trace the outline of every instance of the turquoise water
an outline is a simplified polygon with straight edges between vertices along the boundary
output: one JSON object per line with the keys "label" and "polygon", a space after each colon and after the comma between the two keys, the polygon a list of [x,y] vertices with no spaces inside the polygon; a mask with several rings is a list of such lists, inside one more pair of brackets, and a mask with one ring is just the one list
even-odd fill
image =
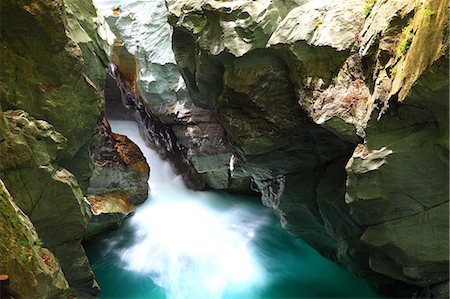
{"label": "turquoise water", "polygon": [[119,229],[104,235],[100,238],[86,243],[85,247],[97,279],[101,287],[100,298],[191,298],[195,299],[234,298],[376,298],[376,294],[365,280],[356,277],[340,266],[324,258],[301,240],[295,239],[282,229],[270,209],[263,207],[256,198],[232,195],[220,192],[197,192],[186,189],[179,177],[175,176],[168,164],[146,147],[138,133],[137,124],[126,121],[111,121],[113,131],[127,135],[141,147],[152,169],[150,178],[151,196]]}

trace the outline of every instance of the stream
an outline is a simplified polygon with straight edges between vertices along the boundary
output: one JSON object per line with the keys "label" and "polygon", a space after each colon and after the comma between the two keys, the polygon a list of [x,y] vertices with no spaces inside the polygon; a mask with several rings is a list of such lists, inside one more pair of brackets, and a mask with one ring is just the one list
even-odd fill
{"label": "stream", "polygon": [[185,299],[246,298],[373,298],[378,297],[366,280],[356,277],[342,267],[324,258],[304,242],[291,236],[283,229],[270,209],[262,205],[258,198],[215,191],[198,192],[187,189],[180,177],[176,176],[168,162],[161,160],[157,153],[147,147],[134,121],[109,121],[113,131],[127,136],[141,148],[151,168],[149,184],[151,189],[149,199],[136,209],[136,213],[125,221],[120,228],[84,244],[97,280],[101,287],[100,298],[166,298]]}

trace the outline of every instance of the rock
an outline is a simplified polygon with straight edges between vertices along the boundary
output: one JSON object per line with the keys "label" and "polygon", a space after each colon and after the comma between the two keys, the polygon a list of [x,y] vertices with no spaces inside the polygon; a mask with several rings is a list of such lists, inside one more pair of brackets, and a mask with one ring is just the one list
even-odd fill
{"label": "rock", "polygon": [[361,237],[362,242],[368,245],[372,250],[370,257],[370,267],[377,272],[415,285],[428,286],[448,280],[448,243],[443,242],[448,236],[449,231],[448,226],[448,201],[431,209],[390,221],[386,221],[381,224],[368,227]]}
{"label": "rock", "polygon": [[[428,244],[428,257],[407,253],[421,246],[399,241],[393,252],[365,241],[366,233],[376,226],[378,231],[388,234],[396,221],[413,221],[408,218],[448,202],[448,137],[443,137],[449,130],[443,123],[448,115],[448,90],[447,57],[443,57],[444,42],[442,25],[443,1],[413,4],[409,1],[378,1],[364,20],[365,3],[358,1],[311,1],[292,9],[276,27],[268,40],[266,50],[254,49],[243,54],[230,51],[231,55],[219,54],[228,50],[213,45],[226,44],[227,34],[217,35],[206,45],[200,41],[216,24],[204,22],[204,27],[191,24],[201,24],[200,9],[185,1],[169,2],[174,28],[174,49],[188,87],[197,85],[204,100],[209,98],[238,150],[233,176],[251,176],[266,205],[271,206],[289,231],[304,239],[325,255],[338,260],[357,273],[373,279],[381,284],[390,284],[386,277],[421,286],[435,284],[448,279],[439,266],[448,262],[444,256],[436,263],[429,261],[433,254],[433,245]],[[365,144],[358,147],[347,165],[348,179],[345,188],[343,168],[325,173],[323,165],[338,158],[319,150],[326,148],[341,149],[340,155],[345,157],[345,147],[306,121],[307,117],[351,143],[363,140]],[[206,18],[223,14],[235,23],[239,5],[224,3],[228,10],[212,6]],[[398,53],[397,48],[408,29],[415,35],[406,54]],[[216,81],[209,83],[202,71],[205,60],[208,71]],[[440,233],[445,234],[446,219],[437,217]],[[426,31],[436,46],[427,50],[423,45],[427,42]],[[378,241],[389,242],[385,234],[369,234]],[[322,195],[328,189],[334,190],[334,201]],[[294,98],[308,116],[297,110]],[[438,275],[431,277],[427,269],[435,269]],[[399,81],[399,69],[403,69],[403,80]],[[341,32],[338,37],[329,33],[334,30]],[[396,96],[406,104],[395,104]],[[291,136],[288,143],[282,139],[284,135]],[[181,46],[187,35],[193,36]],[[178,34],[177,29],[190,32]],[[305,139],[295,139],[297,133]],[[197,54],[188,50],[196,47]],[[315,146],[313,139],[323,146]]]}
{"label": "rock", "polygon": [[[83,200],[83,194],[87,189],[92,170],[90,145],[102,107],[102,90],[105,80],[105,69],[109,62],[109,56],[113,36],[104,20],[97,15],[95,8],[90,0],[74,1],[8,1],[1,1],[1,29],[2,43],[1,48],[0,117],[1,151],[0,176],[16,203],[30,219],[46,246],[57,257],[70,287],[70,294],[85,298],[95,296],[99,291],[81,242],[90,214]],[[51,283],[42,281],[42,288],[51,287]]]}
{"label": "rock", "polygon": [[[291,10],[283,20],[278,25],[267,43],[267,47],[279,44],[285,44],[294,46],[293,50],[295,54],[295,44],[304,42],[311,46],[322,47],[330,47],[338,51],[348,51],[352,46],[364,20],[363,10],[366,3],[358,0],[348,0],[344,1],[330,0],[324,1],[311,1]],[[298,53],[297,57],[302,61],[306,53]]]}
{"label": "rock", "polygon": [[134,210],[134,206],[143,202],[148,198],[149,189],[148,182],[150,169],[143,154],[136,144],[134,143],[124,135],[113,133],[107,120],[104,117],[101,121],[101,127],[98,140],[93,152],[94,168],[90,181],[86,199],[91,209],[92,216],[85,234],[85,238],[91,237],[105,230],[115,227]]}
{"label": "rock", "polygon": [[9,284],[5,291],[3,281],[1,281],[1,290],[2,298],[11,295],[15,298],[21,297],[28,298],[49,298],[64,297],[69,295],[69,285],[57,260],[54,256],[52,252],[45,248],[46,244],[42,242],[29,218],[21,211],[14,202],[2,181],[0,179],[0,225],[2,232],[0,238],[0,269],[1,274],[7,275],[9,279]]}
{"label": "rock", "polygon": [[[168,19],[173,28],[173,53],[191,100],[183,95],[170,100],[171,110],[146,98],[125,103],[137,110],[152,139],[166,141],[153,143],[160,153],[174,160],[181,156],[185,174],[199,173],[209,187],[229,190],[245,184],[261,194],[263,203],[272,208],[288,231],[305,240],[324,255],[341,263],[358,275],[369,278],[388,296],[416,296],[421,291],[431,293],[432,288],[448,281],[448,271],[443,268],[449,259],[443,253],[448,246],[448,218],[442,215],[448,200],[448,62],[446,28],[446,2],[429,0],[420,2],[379,0],[374,4],[354,0],[342,1],[217,1],[167,0]],[[127,47],[136,47],[136,37],[132,37],[124,30]],[[153,57],[159,49],[146,47],[147,57]],[[116,22],[130,27],[131,22],[119,17]],[[155,120],[163,129],[154,130]],[[140,76],[150,71],[141,67]],[[430,228],[438,231],[433,239]],[[416,237],[413,230],[421,230]],[[146,44],[157,44],[155,39]]]}
{"label": "rock", "polygon": [[109,192],[124,192],[129,194],[130,203],[134,205],[142,203],[147,199],[149,191],[148,182],[150,169],[142,152],[136,144],[124,135],[113,133],[107,120],[104,117],[101,121],[101,129],[97,143],[93,152],[93,158],[95,167],[90,182],[87,194],[93,194]]}
{"label": "rock", "polygon": [[[64,155],[65,159],[70,160],[84,144],[88,142],[95,129],[98,116],[100,112],[100,91],[104,83],[105,73],[104,69],[108,62],[106,51],[109,47],[108,42],[100,37],[97,32],[109,30],[103,24],[93,21],[96,16],[95,8],[90,1],[63,1],[55,0],[31,4],[25,1],[2,1],[2,35],[5,41],[2,45],[2,60],[0,89],[3,110],[23,109],[36,118],[48,121],[69,140]],[[27,33],[27,43],[22,42],[23,32]]]}
{"label": "rock", "polygon": [[[174,27],[182,28],[196,36],[198,45],[202,48],[206,49],[212,55],[218,55],[226,51],[236,57],[240,57],[253,50],[259,48],[263,48],[270,36],[275,30],[280,22],[292,8],[296,6],[295,1],[270,1],[266,0],[254,1],[218,1],[204,0],[200,1],[188,0],[182,1],[167,1],[169,13],[169,20]],[[215,22],[210,22],[213,17]]]}
{"label": "rock", "polygon": [[[66,146],[66,139],[48,123],[42,120],[36,120],[23,111],[15,110],[1,113],[1,134],[3,141],[0,145],[1,156],[6,157],[0,161],[0,176],[10,191],[15,196],[14,201],[28,216],[48,249],[52,251],[58,259],[69,283],[75,293],[87,296],[84,292],[95,295],[98,290],[86,256],[81,245],[82,237],[88,221],[90,217],[90,213],[83,203],[83,196],[75,177],[67,170],[58,166],[57,161]],[[73,260],[79,260],[75,265]],[[66,250],[69,243],[70,250]]]}
{"label": "rock", "polygon": [[[174,104],[178,101],[189,101],[186,94],[184,83],[177,68],[174,56],[171,50],[171,29],[167,21],[165,2],[162,0],[137,3],[121,3],[117,17],[112,15],[112,7],[107,5],[101,9],[108,15],[107,19],[111,28],[120,38],[122,52],[124,48],[138,60],[140,67],[137,71],[135,83],[139,88],[145,102],[155,108],[151,111],[158,117],[174,114]],[[117,47],[113,56],[113,61],[118,64],[117,58],[121,57],[120,67],[122,79],[126,81],[124,74],[128,66],[133,67],[133,61],[123,61],[124,55],[119,55]]]}
{"label": "rock", "polygon": [[90,208],[93,215],[84,234],[84,240],[92,238],[104,232],[118,227],[126,217],[130,216],[134,212],[135,208],[130,202],[129,193],[123,192],[111,192],[104,194],[96,194],[87,196],[86,201]]}
{"label": "rock", "polygon": [[[184,150],[180,144],[171,126],[163,123],[152,113],[148,107],[144,105],[141,95],[129,87],[135,84],[132,82],[126,82],[121,79],[119,69],[114,68],[109,74],[108,84],[104,90],[109,94],[119,95],[121,104],[135,112],[134,116],[140,126],[141,132],[151,148],[158,152],[163,159],[169,159],[178,174],[182,175],[185,182],[190,188],[200,190],[204,189],[205,185],[205,180],[201,176],[190,164],[191,162],[186,159]],[[113,113],[108,117],[118,117],[115,113],[118,109],[107,109]],[[125,112],[124,117],[128,118],[127,114]],[[120,115],[118,119],[124,119]],[[113,103],[108,104],[113,106]]]}

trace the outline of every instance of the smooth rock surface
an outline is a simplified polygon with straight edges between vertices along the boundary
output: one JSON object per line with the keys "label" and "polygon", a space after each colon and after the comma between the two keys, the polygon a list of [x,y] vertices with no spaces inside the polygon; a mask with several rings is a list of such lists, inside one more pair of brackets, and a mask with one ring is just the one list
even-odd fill
{"label": "smooth rock surface", "polygon": [[[83,195],[92,172],[91,165],[90,144],[102,106],[102,89],[105,79],[105,69],[113,37],[103,19],[97,15],[95,8],[90,0],[74,1],[8,1],[1,1],[1,64],[0,101],[1,143],[0,176],[16,203],[31,220],[44,244],[54,253],[60,264],[70,287],[70,295],[88,298],[97,294],[98,290],[81,242],[90,214],[83,201]],[[42,289],[47,286],[42,280]],[[53,287],[48,281],[49,290]]]}

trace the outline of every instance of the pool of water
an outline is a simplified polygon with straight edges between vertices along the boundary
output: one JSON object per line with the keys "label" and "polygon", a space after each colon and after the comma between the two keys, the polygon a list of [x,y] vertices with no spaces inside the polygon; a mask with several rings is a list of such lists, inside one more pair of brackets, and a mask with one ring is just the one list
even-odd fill
{"label": "pool of water", "polygon": [[126,135],[140,146],[151,167],[150,184],[151,194],[148,200],[117,230],[105,234],[100,238],[85,243],[85,248],[91,262],[92,268],[101,287],[100,298],[191,298],[195,299],[234,298],[374,298],[378,297],[366,281],[353,275],[342,267],[324,258],[304,242],[294,238],[284,231],[270,209],[263,206],[257,198],[233,195],[222,192],[198,192],[187,189],[180,178],[175,175],[167,162],[161,160],[156,153],[146,147],[138,132],[137,124],[130,121],[111,121],[112,131]]}

